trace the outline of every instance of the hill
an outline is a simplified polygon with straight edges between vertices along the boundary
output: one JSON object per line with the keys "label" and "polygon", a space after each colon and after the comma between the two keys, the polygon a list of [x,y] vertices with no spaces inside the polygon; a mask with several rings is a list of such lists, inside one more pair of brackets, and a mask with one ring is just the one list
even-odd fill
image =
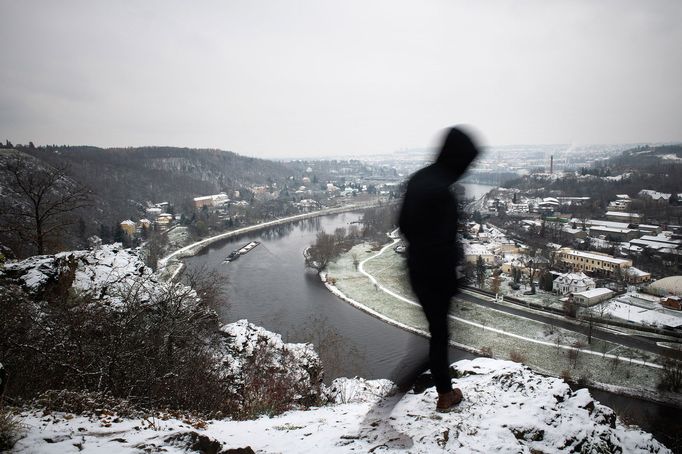
{"label": "hill", "polygon": [[92,188],[105,203],[103,214],[110,222],[139,215],[139,209],[148,201],[166,201],[177,208],[190,204],[193,197],[225,191],[244,190],[253,185],[283,181],[292,174],[292,170],[283,163],[241,156],[233,152],[214,149],[202,149],[167,147],[101,148],[86,146],[47,146],[35,148],[23,148],[24,152],[53,166],[67,163],[71,177]]}
{"label": "hill", "polygon": [[575,172],[560,174],[533,173],[506,183],[505,187],[519,189],[525,191],[537,191],[538,195],[547,196],[590,196],[604,208],[610,200],[615,199],[616,194],[628,194],[634,198],[642,188],[667,193],[679,193],[679,181],[682,181],[682,144],[652,147],[639,147],[627,150],[614,157],[598,161],[589,168],[582,168]]}
{"label": "hill", "polygon": [[651,146],[643,146],[623,151],[621,155],[613,157],[606,161],[605,166],[618,170],[638,170],[649,171],[653,168],[661,167],[682,166],[682,144],[673,144],[675,145]]}

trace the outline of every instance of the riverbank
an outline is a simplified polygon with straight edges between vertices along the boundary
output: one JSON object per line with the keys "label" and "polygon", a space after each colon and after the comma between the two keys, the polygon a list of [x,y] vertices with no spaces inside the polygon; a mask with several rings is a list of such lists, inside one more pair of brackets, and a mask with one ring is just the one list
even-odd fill
{"label": "riverbank", "polygon": [[[479,354],[520,361],[545,374],[558,376],[600,389],[682,407],[682,399],[669,394],[661,395],[656,386],[660,379],[661,359],[650,353],[601,340],[594,340],[589,346],[585,335],[478,305],[458,298],[449,319],[451,332],[454,333],[453,346]],[[328,267],[326,285],[345,300],[373,315],[422,335],[427,332],[427,324],[420,307],[410,289],[402,257],[392,249],[395,240],[377,251],[365,244],[357,246]],[[359,261],[357,268],[353,261]]]}
{"label": "riverbank", "polygon": [[159,274],[166,280],[174,280],[182,271],[184,267],[181,260],[186,257],[192,256],[198,253],[205,248],[214,243],[219,241],[236,237],[243,234],[252,233],[264,229],[289,223],[318,217],[327,215],[336,214],[381,206],[385,202],[373,202],[371,203],[354,204],[291,216],[261,223],[225,232],[194,242],[183,247],[162,258],[158,262]]}

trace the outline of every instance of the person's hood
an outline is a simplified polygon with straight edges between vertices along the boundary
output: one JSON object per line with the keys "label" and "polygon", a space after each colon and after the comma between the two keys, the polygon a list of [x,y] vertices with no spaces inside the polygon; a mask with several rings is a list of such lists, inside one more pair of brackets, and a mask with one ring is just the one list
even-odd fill
{"label": "person's hood", "polygon": [[474,161],[478,154],[478,149],[469,136],[456,126],[449,129],[435,164],[449,171],[447,172],[453,176],[453,182],[460,178],[466,171],[471,163]]}

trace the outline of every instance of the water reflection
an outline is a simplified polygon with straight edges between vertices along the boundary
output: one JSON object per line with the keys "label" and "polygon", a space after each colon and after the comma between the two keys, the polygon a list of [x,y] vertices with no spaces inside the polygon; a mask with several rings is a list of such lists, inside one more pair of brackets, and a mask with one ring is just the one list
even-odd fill
{"label": "water reflection", "polygon": [[339,332],[325,315],[311,315],[306,318],[301,328],[295,331],[286,333],[286,337],[293,342],[302,342],[311,343],[316,346],[326,373],[329,377],[346,376],[367,376],[368,372],[366,365],[365,349],[361,349],[348,338]]}

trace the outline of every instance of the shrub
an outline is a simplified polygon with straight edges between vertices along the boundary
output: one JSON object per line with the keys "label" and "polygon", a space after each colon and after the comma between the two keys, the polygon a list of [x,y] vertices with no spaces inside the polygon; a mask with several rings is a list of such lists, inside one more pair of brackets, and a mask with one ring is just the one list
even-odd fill
{"label": "shrub", "polygon": [[565,381],[565,382],[570,383],[572,382],[572,378],[571,374],[569,370],[562,370],[560,374],[560,378]]}
{"label": "shrub", "polygon": [[[309,380],[296,382],[291,377],[302,365],[293,362],[286,351],[263,350],[255,357],[239,394],[234,392],[237,385],[229,374],[235,369],[231,354],[217,355],[227,345],[216,312],[196,296],[196,291],[188,286],[156,283],[145,277],[121,288],[114,302],[99,299],[97,295],[63,292],[47,301],[35,301],[18,286],[8,285],[0,286],[0,326],[4,327],[0,341],[0,358],[10,376],[5,393],[18,400],[29,401],[41,396],[60,408],[80,408],[86,400],[105,402],[109,399],[126,399],[136,408],[190,411],[202,415],[230,414],[235,416],[278,413],[297,405],[311,405],[319,394]],[[64,390],[81,394],[45,395],[49,390]],[[216,295],[207,287],[202,293]],[[283,365],[273,369],[278,361]]]}
{"label": "shrub", "polygon": [[523,363],[527,362],[527,358],[520,352],[516,350],[512,350],[509,354],[510,360],[519,363]]}

